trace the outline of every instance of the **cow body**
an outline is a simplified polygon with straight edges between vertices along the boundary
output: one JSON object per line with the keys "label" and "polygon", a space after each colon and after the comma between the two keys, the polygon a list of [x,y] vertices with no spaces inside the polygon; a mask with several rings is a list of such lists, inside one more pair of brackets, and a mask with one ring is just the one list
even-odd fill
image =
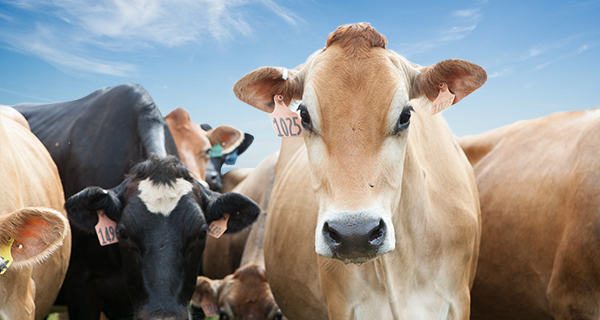
{"label": "cow body", "polygon": [[[149,94],[140,85],[126,84],[110,88],[101,89],[79,100],[47,105],[16,105],[28,120],[33,131],[49,150],[58,167],[67,198],[77,194],[71,202],[70,223],[79,227],[73,227],[73,252],[62,292],[68,306],[70,319],[98,319],[101,311],[110,319],[153,319],[158,316],[173,319],[187,319],[187,305],[193,291],[205,239],[206,224],[222,217],[202,217],[201,213],[207,214],[205,201],[195,204],[189,198],[193,188],[195,196],[210,194],[197,186],[177,160],[165,160],[170,155],[177,157],[177,150],[167,124]],[[99,209],[122,229],[128,231],[130,241],[121,240],[116,244],[101,246],[95,228],[99,215]],[[133,166],[147,159],[151,154],[158,159],[152,160],[166,181],[145,180],[135,176],[124,179]],[[168,246],[164,246],[165,255],[155,255],[162,241],[168,241]],[[179,219],[168,218],[170,211],[185,212]],[[238,220],[232,211],[231,231],[236,231]],[[146,262],[151,257],[156,260],[143,268],[139,265],[140,261]],[[196,229],[181,232],[185,222]],[[184,248],[191,248],[183,260],[179,254]],[[250,215],[259,213],[252,211],[252,204],[243,200],[239,202],[251,208]],[[161,285],[165,290],[151,290],[153,285]],[[148,215],[147,211],[162,212],[164,216],[154,214]],[[182,206],[178,201],[185,198],[188,206]],[[163,264],[160,271],[151,266]],[[152,199],[159,201],[147,207]]]}
{"label": "cow body", "polygon": [[0,319],[44,319],[53,303],[58,293],[66,273],[71,249],[71,239],[70,230],[64,209],[64,197],[57,169],[46,149],[31,132],[24,118],[13,109],[0,106],[0,246],[7,244],[8,237],[15,239],[12,245],[12,255],[14,261],[4,274],[0,274]]}
{"label": "cow body", "polygon": [[472,319],[600,319],[600,231],[600,108],[587,111],[560,113],[529,121],[522,121],[483,134],[458,139],[473,166],[479,188],[482,213],[482,234],[480,255],[476,277],[473,287]]}
{"label": "cow body", "polygon": [[[386,40],[366,23],[341,27],[329,36],[326,48],[315,53],[305,63],[294,70],[266,67],[250,73],[236,82],[234,90],[239,99],[269,113],[282,101],[287,105],[294,99],[301,101],[298,111],[302,124],[304,145],[297,141],[283,142],[268,212],[264,247],[267,276],[275,297],[285,316],[291,319],[469,319],[470,288],[475,272],[480,236],[480,217],[477,191],[471,167],[455,141],[444,119],[440,115],[431,116],[431,103],[446,85],[456,96],[450,102],[455,103],[482,85],[486,80],[485,70],[462,60],[447,60],[430,67],[419,67],[385,48]],[[288,148],[296,151],[283,156]]]}

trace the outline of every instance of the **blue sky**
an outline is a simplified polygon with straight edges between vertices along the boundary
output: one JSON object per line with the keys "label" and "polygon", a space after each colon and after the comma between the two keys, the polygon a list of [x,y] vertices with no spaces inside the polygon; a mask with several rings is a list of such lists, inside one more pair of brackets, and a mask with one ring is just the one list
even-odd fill
{"label": "blue sky", "polygon": [[195,123],[230,124],[255,136],[255,142],[234,167],[254,167],[265,157],[279,148],[279,139],[274,134],[268,115],[237,100],[231,89],[236,80],[248,72],[263,66],[279,66],[292,68],[304,62],[309,55],[324,46],[328,35],[340,25],[367,21],[388,39],[388,48],[421,65],[430,65],[449,58],[465,59],[485,68],[489,79],[483,87],[443,113],[454,133],[459,136],[479,133],[520,120],[540,117],[554,112],[594,108],[600,106],[600,7],[600,1],[429,1],[211,0],[92,0],[0,0],[0,104],[11,105],[23,102],[48,103],[78,99],[100,88],[128,82],[139,83],[147,89],[164,115],[178,107],[186,108]]}

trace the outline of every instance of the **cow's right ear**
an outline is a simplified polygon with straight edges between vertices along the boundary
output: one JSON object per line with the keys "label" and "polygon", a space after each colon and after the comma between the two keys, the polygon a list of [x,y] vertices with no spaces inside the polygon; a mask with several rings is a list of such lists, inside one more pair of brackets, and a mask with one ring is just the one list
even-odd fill
{"label": "cow's right ear", "polygon": [[289,105],[292,99],[302,100],[303,86],[297,70],[288,70],[284,68],[268,67],[262,67],[245,75],[236,82],[233,88],[235,95],[242,101],[262,111],[269,113],[273,111],[275,106],[273,98],[276,95],[283,95],[285,104]]}
{"label": "cow's right ear", "polygon": [[67,235],[69,230],[68,220],[59,212],[50,208],[36,207],[27,207],[0,217],[0,247],[10,246],[13,260],[12,267],[28,266],[42,261],[50,256],[56,250],[63,245],[63,241]]}
{"label": "cow's right ear", "polygon": [[95,226],[98,222],[98,210],[103,210],[106,215],[113,221],[120,221],[122,206],[120,199],[123,193],[125,186],[130,180],[125,180],[118,186],[112,189],[108,190],[98,187],[89,187],[70,197],[65,203],[65,208],[68,214],[69,219],[71,223],[82,229],[91,233],[95,232]]}

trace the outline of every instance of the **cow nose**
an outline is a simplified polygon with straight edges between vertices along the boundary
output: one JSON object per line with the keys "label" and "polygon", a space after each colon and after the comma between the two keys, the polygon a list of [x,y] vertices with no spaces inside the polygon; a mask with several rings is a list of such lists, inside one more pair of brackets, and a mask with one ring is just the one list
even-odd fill
{"label": "cow nose", "polygon": [[211,190],[216,191],[220,191],[222,186],[219,177],[218,173],[213,171],[209,172],[207,170],[205,177],[206,181],[208,184]]}
{"label": "cow nose", "polygon": [[377,254],[379,249],[384,242],[387,228],[385,222],[381,219],[376,220],[371,220],[363,222],[355,222],[342,220],[325,222],[323,228],[323,234],[335,257],[345,259],[356,260],[355,257],[374,258]]}

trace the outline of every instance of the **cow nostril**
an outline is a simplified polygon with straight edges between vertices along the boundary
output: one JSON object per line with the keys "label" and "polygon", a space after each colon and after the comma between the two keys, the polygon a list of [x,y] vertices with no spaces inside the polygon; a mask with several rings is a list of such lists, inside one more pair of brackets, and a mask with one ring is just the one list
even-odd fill
{"label": "cow nostril", "polygon": [[342,241],[339,235],[335,229],[331,228],[330,227],[328,223],[326,222],[324,225],[323,230],[324,234],[330,239],[333,245],[337,245],[341,244]]}
{"label": "cow nostril", "polygon": [[382,244],[385,232],[385,224],[382,219],[380,222],[378,226],[372,230],[370,235],[369,236],[368,240],[370,244],[374,246],[378,246]]}

